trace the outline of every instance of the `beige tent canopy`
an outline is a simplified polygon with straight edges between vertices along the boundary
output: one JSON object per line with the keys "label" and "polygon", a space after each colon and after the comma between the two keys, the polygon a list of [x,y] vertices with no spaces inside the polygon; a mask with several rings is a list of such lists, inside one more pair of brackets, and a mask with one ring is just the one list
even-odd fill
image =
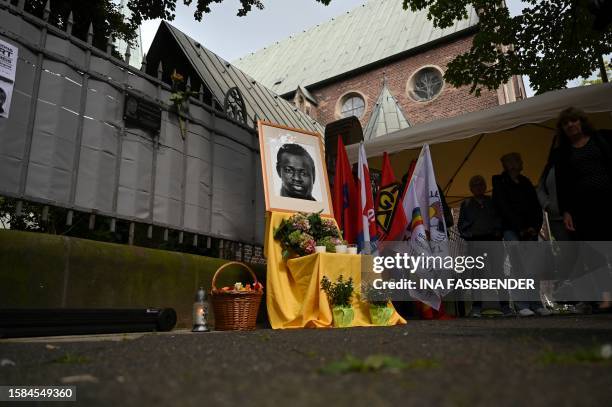
{"label": "beige tent canopy", "polygon": [[[535,184],[544,168],[555,132],[556,119],[560,111],[569,106],[575,106],[585,111],[596,128],[612,128],[612,84],[601,84],[554,91],[520,101],[448,119],[440,120],[397,131],[364,144],[371,168],[381,168],[383,151],[389,153],[395,175],[399,178],[407,172],[411,161],[417,158],[423,144],[429,143],[438,183],[445,192],[450,205],[454,206],[470,194],[468,182],[473,175],[481,174],[491,187],[491,176],[501,172],[500,157],[506,153],[516,151],[522,155],[524,163],[524,173]],[[358,145],[347,146],[347,153],[352,163],[357,161]]]}

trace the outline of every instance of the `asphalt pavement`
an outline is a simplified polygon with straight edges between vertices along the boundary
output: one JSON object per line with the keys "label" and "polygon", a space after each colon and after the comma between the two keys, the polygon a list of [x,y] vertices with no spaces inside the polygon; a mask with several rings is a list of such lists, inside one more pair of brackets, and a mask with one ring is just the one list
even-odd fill
{"label": "asphalt pavement", "polygon": [[612,362],[606,344],[612,344],[612,315],[593,316],[435,321],[411,321],[405,326],[394,327],[273,331],[264,328],[251,332],[217,332],[196,334],[186,331],[159,333],[0,340],[0,385],[76,385],[76,401],[64,405],[105,406],[286,406],[411,406],[506,406],[529,405],[543,406],[610,405],[612,398]]}

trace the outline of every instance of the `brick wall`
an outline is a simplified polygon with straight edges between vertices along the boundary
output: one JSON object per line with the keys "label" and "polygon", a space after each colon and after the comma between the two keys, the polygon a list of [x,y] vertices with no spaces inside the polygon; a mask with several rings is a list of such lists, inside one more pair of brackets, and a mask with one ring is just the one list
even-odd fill
{"label": "brick wall", "polygon": [[468,36],[454,41],[389,64],[325,86],[310,91],[319,102],[316,115],[317,120],[324,125],[340,118],[336,113],[336,107],[340,97],[350,91],[357,91],[365,96],[366,104],[366,112],[360,119],[363,128],[365,128],[372,112],[373,107],[380,93],[383,79],[383,71],[386,75],[388,88],[400,103],[409,121],[412,125],[431,121],[436,119],[456,116],[464,113],[481,110],[498,105],[497,91],[483,90],[479,98],[469,94],[469,87],[455,88],[446,83],[440,95],[436,98],[427,102],[415,102],[408,96],[406,91],[407,83],[411,75],[426,65],[434,65],[439,67],[444,71],[447,65],[455,56],[468,50],[471,46],[472,36]]}

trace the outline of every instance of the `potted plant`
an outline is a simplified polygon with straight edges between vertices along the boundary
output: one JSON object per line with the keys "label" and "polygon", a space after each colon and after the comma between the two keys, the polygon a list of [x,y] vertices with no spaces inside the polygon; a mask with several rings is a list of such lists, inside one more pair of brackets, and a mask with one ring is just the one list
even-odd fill
{"label": "potted plant", "polygon": [[370,285],[362,286],[362,290],[365,294],[366,301],[369,306],[370,318],[373,325],[382,326],[387,326],[394,310],[389,305],[391,294],[389,291],[385,290],[375,289]]}
{"label": "potted plant", "polygon": [[352,277],[346,281],[342,280],[344,276],[340,275],[335,283],[331,282],[325,275],[321,281],[321,288],[327,296],[329,303],[332,308],[333,323],[334,327],[347,327],[351,326],[354,316],[354,311],[351,302],[354,290]]}

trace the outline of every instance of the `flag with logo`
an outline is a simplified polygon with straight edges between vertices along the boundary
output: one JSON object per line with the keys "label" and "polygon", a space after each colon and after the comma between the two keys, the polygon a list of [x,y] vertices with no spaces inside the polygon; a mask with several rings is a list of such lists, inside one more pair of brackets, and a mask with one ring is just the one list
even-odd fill
{"label": "flag with logo", "polygon": [[375,202],[375,215],[377,230],[378,241],[388,241],[401,240],[404,232],[407,226],[407,221],[401,206],[401,198],[402,186],[395,176],[387,153],[385,152],[383,156],[382,174],[380,185]]}
{"label": "flag with logo", "polygon": [[[408,241],[408,254],[414,256],[424,255],[445,257],[449,255],[448,239],[441,200],[435,177],[429,146],[425,144],[422,149],[409,182],[406,188],[401,205],[408,224],[404,234],[404,240]],[[410,290],[411,296],[438,310],[440,306],[442,297],[447,294],[448,290]],[[419,278],[441,278],[449,275],[448,270],[424,269],[415,270]]]}
{"label": "flag with logo", "polygon": [[362,142],[359,148],[358,171],[358,183],[359,213],[357,221],[358,233],[357,238],[357,242],[360,252],[372,253],[376,252],[377,230],[375,220],[375,215],[371,182],[365,150]]}
{"label": "flag with logo", "polygon": [[334,215],[339,228],[343,231],[344,239],[349,243],[356,243],[357,239],[357,226],[356,221],[358,205],[357,188],[348,159],[344,145],[341,137],[338,137],[336,162],[333,193],[333,199]]}

